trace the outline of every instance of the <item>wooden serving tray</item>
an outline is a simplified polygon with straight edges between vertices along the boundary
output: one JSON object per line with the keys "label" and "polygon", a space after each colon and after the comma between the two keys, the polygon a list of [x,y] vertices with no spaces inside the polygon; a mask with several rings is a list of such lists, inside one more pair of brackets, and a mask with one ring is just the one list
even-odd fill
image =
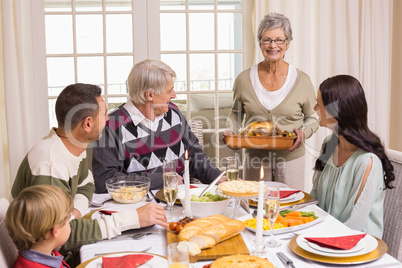
{"label": "wooden serving tray", "polygon": [[[211,248],[202,250],[201,253],[194,256],[190,256],[190,264],[201,260],[214,260],[221,257],[236,254],[249,254],[249,251],[244,242],[240,234],[229,239],[217,244]],[[167,240],[168,244],[174,243],[178,243],[178,235],[167,227],[166,231],[167,235]]]}
{"label": "wooden serving tray", "polygon": [[224,143],[231,149],[238,149],[242,148],[253,149],[280,150],[286,150],[290,148],[293,144],[297,136],[292,137],[274,136],[248,136],[233,134],[235,135],[224,135],[223,138]]}

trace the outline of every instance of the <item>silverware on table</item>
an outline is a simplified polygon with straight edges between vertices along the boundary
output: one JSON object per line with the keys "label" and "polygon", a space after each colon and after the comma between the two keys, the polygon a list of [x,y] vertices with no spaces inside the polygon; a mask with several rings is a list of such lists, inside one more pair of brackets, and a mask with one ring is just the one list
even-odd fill
{"label": "silverware on table", "polygon": [[314,204],[318,204],[320,202],[317,200],[312,200],[308,201],[300,203],[295,204],[290,206],[286,206],[280,207],[280,211],[293,209],[297,209],[302,208],[306,206]]}
{"label": "silverware on table", "polygon": [[204,189],[199,196],[200,197],[202,196],[212,188],[223,176],[226,172],[226,170],[224,171],[212,182],[211,183],[211,184]]}
{"label": "silverware on table", "polygon": [[278,252],[276,253],[278,257],[282,262],[283,263],[288,267],[295,268],[294,264],[293,266],[293,261],[287,257],[284,253],[280,252]]}
{"label": "silverware on table", "polygon": [[112,198],[108,198],[110,199],[107,199],[101,202],[97,202],[91,201],[89,203],[90,206],[95,207],[101,207],[103,206],[105,202],[112,200]]}
{"label": "silverware on table", "polygon": [[240,203],[241,206],[249,215],[250,211],[249,204],[248,200],[242,199],[241,198]]}
{"label": "silverware on table", "polygon": [[159,198],[156,197],[150,189],[149,192],[158,204],[159,202],[160,204],[160,202]]}
{"label": "silverware on table", "polygon": [[[93,255],[95,256],[99,256],[108,254],[119,253],[128,252],[132,252],[130,251],[117,251],[115,252],[109,252],[97,253]],[[138,251],[132,251],[135,252],[145,252],[151,249],[153,247],[151,246],[148,247],[142,250]]]}

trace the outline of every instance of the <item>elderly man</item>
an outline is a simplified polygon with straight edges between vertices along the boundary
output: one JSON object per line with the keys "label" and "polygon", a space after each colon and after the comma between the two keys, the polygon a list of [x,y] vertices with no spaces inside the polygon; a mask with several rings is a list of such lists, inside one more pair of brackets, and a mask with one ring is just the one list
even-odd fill
{"label": "elderly man", "polygon": [[37,143],[28,153],[21,164],[12,188],[12,194],[14,198],[25,188],[33,185],[44,184],[56,185],[70,194],[74,200],[74,219],[70,221],[71,235],[60,251],[62,253],[76,248],[82,245],[117,236],[123,231],[157,224],[167,227],[166,215],[161,205],[149,204],[132,211],[118,212],[98,220],[89,220],[80,218],[82,214],[88,207],[88,201],[92,199],[94,188],[92,173],[88,169],[88,161],[86,157],[86,149],[89,144],[99,139],[108,119],[106,106],[101,94],[100,87],[88,84],[74,84],[68,86],[61,92],[56,101],[56,114],[58,122],[58,128],[52,128],[49,134]]}
{"label": "elderly man", "polygon": [[204,183],[211,183],[221,172],[209,161],[197,139],[191,131],[188,123],[178,108],[170,100],[176,97],[173,80],[176,76],[175,72],[163,62],[155,60],[145,60],[134,65],[128,77],[129,97],[126,103],[110,114],[102,138],[94,145],[93,164],[96,192],[101,193],[106,192],[105,181],[109,178],[126,174],[135,174],[151,178],[151,188],[155,189],[162,188],[162,166],[165,159],[177,161],[176,173],[179,173],[181,182],[184,169],[184,154],[187,149],[189,153],[190,169],[191,177],[197,178]]}

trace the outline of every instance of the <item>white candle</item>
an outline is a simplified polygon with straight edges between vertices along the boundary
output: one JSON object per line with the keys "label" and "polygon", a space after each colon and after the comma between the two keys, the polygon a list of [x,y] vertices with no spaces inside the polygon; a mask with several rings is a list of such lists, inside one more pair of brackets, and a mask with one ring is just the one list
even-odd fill
{"label": "white candle", "polygon": [[256,250],[259,250],[262,244],[263,236],[262,234],[263,230],[263,219],[264,211],[263,213],[264,195],[264,183],[263,179],[264,175],[263,167],[261,165],[260,174],[259,188],[258,197],[257,218],[256,235],[255,243],[256,247]]}
{"label": "white candle", "polygon": [[186,149],[185,154],[185,169],[184,174],[185,192],[185,216],[190,217],[192,217],[191,205],[190,200],[191,200],[190,193],[189,167],[188,152]]}

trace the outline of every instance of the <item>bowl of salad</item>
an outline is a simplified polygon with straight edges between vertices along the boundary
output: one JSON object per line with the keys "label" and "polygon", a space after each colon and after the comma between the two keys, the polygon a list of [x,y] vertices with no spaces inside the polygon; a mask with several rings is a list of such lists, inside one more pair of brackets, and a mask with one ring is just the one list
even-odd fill
{"label": "bowl of salad", "polygon": [[[190,193],[191,199],[190,203],[192,212],[193,212],[193,216],[198,218],[205,217],[212,215],[222,214],[228,206],[230,199],[226,198],[215,193],[216,186],[210,190],[212,191],[205,193],[202,197],[198,197],[205,188],[196,188],[190,189]],[[179,199],[184,207],[185,201],[185,191],[180,191],[178,194]]]}

